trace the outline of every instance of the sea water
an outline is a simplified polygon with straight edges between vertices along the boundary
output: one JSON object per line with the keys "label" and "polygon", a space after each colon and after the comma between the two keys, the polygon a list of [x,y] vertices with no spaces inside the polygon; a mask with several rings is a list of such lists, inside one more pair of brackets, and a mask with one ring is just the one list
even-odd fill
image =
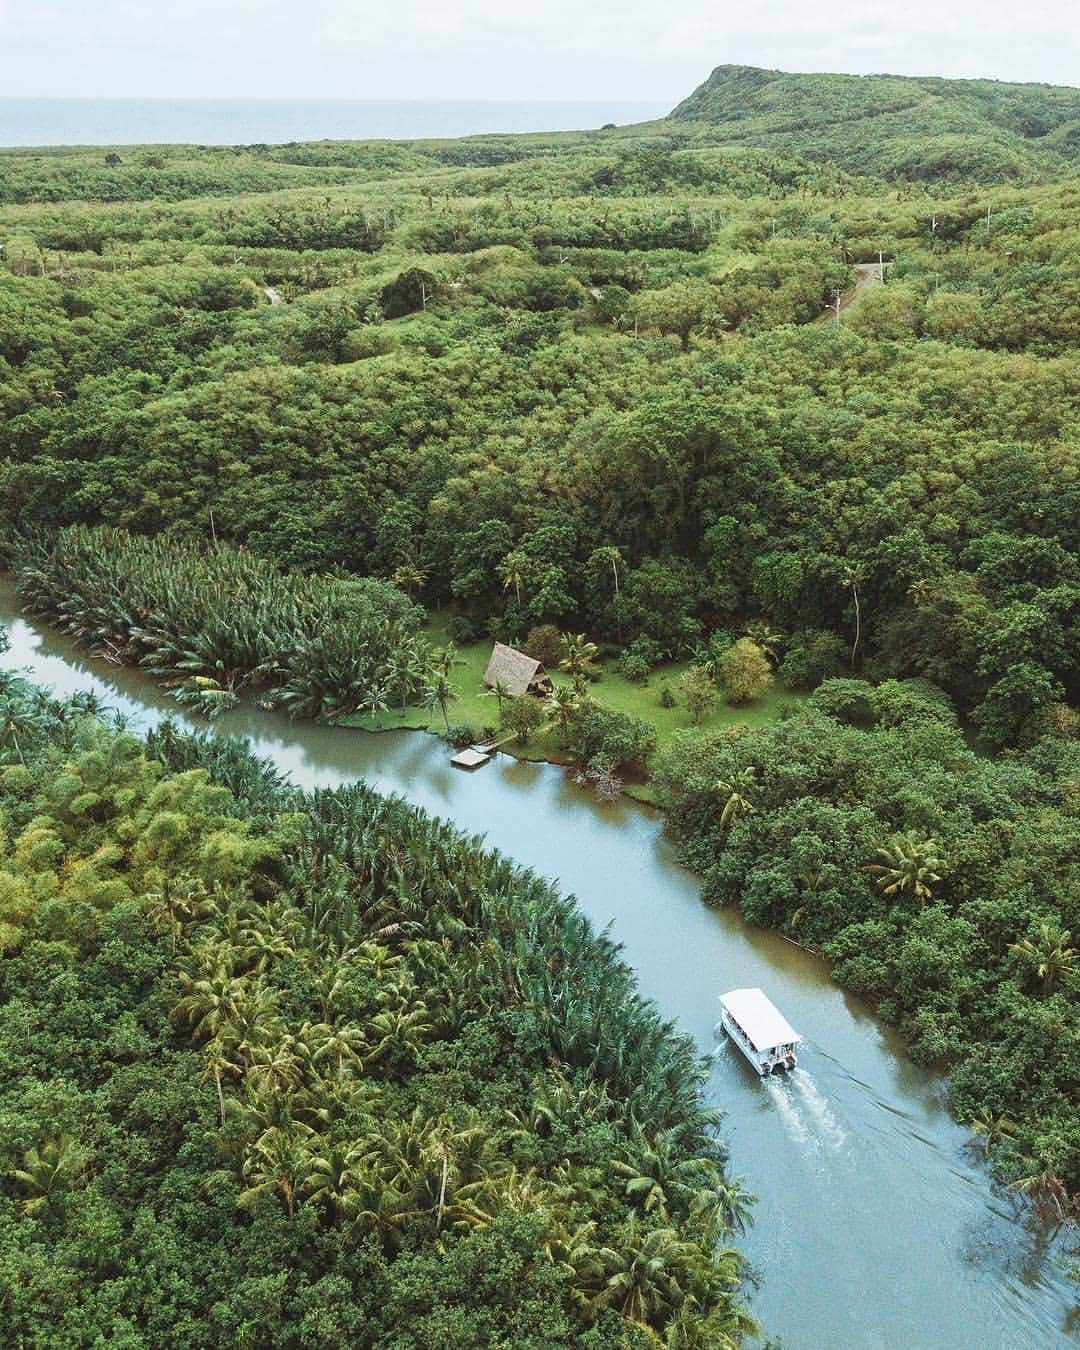
{"label": "sea water", "polygon": [[0,98],[0,147],[148,144],[238,145],[271,144],[327,139],[344,140],[446,138],[488,133],[515,133],[593,129],[609,123],[621,124],[645,121],[664,116],[671,105],[654,101],[279,100],[275,99],[102,99]]}

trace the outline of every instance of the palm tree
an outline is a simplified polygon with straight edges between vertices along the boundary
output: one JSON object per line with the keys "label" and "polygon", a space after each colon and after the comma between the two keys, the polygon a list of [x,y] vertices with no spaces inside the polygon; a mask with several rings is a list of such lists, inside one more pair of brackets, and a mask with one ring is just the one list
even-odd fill
{"label": "palm tree", "polygon": [[931,582],[925,578],[918,578],[911,583],[907,589],[907,596],[915,607],[922,607],[930,603],[934,596],[934,590]]}
{"label": "palm tree", "polygon": [[521,604],[522,594],[526,579],[526,560],[520,552],[514,551],[507,556],[502,565],[502,586],[505,593],[513,590],[519,608]]}
{"label": "palm tree", "polygon": [[565,736],[570,721],[579,706],[580,697],[573,689],[564,685],[554,687],[546,701],[546,705],[554,720],[559,727],[561,735]]}
{"label": "palm tree", "polygon": [[369,1023],[373,1039],[379,1037],[365,1057],[365,1066],[384,1060],[391,1068],[414,1061],[421,1042],[433,1028],[428,1019],[428,1010],[422,1002],[407,1011],[400,1009],[393,1011],[386,1009],[374,1015]]}
{"label": "palm tree", "polygon": [[200,1082],[204,1083],[213,1078],[219,1107],[220,1122],[223,1128],[226,1122],[226,1105],[223,1091],[222,1078],[223,1073],[228,1072],[239,1076],[243,1070],[243,1065],[238,1060],[235,1044],[230,1036],[224,1035],[216,1035],[204,1046],[205,1066]]}
{"label": "palm tree", "polygon": [[580,695],[583,691],[588,677],[594,670],[599,648],[583,634],[564,633],[561,638],[563,655],[558,668],[568,674],[575,690]]}
{"label": "palm tree", "polygon": [[572,1230],[554,1216],[542,1236],[540,1247],[551,1263],[565,1272],[569,1280],[575,1301],[580,1305],[596,1294],[599,1281],[604,1272],[602,1253],[596,1242],[596,1222],[590,1221],[579,1225]]}
{"label": "palm tree", "polygon": [[364,1179],[362,1168],[364,1150],[360,1144],[324,1144],[322,1150],[312,1150],[309,1167],[303,1181],[303,1191],[306,1198],[327,1206],[338,1220],[352,1211]]}
{"label": "palm tree", "polygon": [[620,595],[619,578],[619,569],[624,566],[624,559],[617,546],[606,546],[596,552],[602,556],[604,560],[608,562],[612,570],[614,594],[615,600],[618,601]]}
{"label": "palm tree", "polygon": [[861,637],[860,582],[861,578],[856,568],[846,570],[842,577],[841,584],[843,588],[850,591],[853,598],[855,613],[855,631],[851,654],[851,666],[854,671],[856,663],[856,657]]}
{"label": "palm tree", "polygon": [[1042,923],[1034,939],[1025,939],[1009,945],[1009,949],[1035,967],[1035,973],[1042,983],[1042,992],[1049,995],[1060,981],[1069,979],[1076,973],[1078,950],[1068,945],[1073,935],[1068,931],[1063,931],[1048,923]]}
{"label": "palm tree", "polygon": [[170,936],[170,952],[175,955],[178,940],[186,925],[199,915],[201,909],[208,899],[207,892],[201,883],[189,877],[170,878],[165,877],[160,891],[147,893],[144,898],[148,905],[148,916],[155,925],[166,929]]}
{"label": "palm tree", "polygon": [[256,1044],[250,1047],[247,1081],[254,1092],[269,1095],[276,1093],[286,1094],[299,1088],[303,1080],[303,1057],[294,1039],[287,1034],[275,1038],[262,1045]]}
{"label": "palm tree", "polygon": [[438,705],[443,715],[447,735],[449,735],[450,727],[448,716],[448,705],[458,696],[450,680],[446,674],[437,671],[424,691],[425,707],[432,708]]}
{"label": "palm tree", "polygon": [[984,1153],[988,1154],[1007,1137],[1011,1137],[1015,1132],[1015,1125],[1005,1114],[996,1114],[987,1108],[984,1108],[974,1114],[970,1122],[970,1128],[974,1137],[980,1139]]}
{"label": "palm tree", "polygon": [[242,952],[244,964],[249,972],[262,975],[278,961],[295,955],[295,943],[303,925],[303,916],[290,906],[284,906],[273,903],[263,905],[249,905],[238,915],[239,925],[229,936],[230,947]]}
{"label": "palm tree", "polygon": [[644,1326],[661,1326],[669,1315],[682,1303],[684,1296],[682,1282],[687,1276],[692,1247],[681,1240],[675,1230],[668,1228],[644,1229],[635,1222],[621,1250],[602,1249],[605,1265],[611,1272],[592,1304],[597,1310],[612,1305],[627,1318]]}
{"label": "palm tree", "polygon": [[431,655],[431,667],[438,673],[450,678],[455,667],[463,664],[463,660],[458,655],[456,645],[452,642],[448,642],[444,647],[436,649]]}
{"label": "palm tree", "polygon": [[361,707],[375,722],[375,726],[381,726],[381,714],[388,710],[388,686],[381,682],[372,680],[368,685],[361,699]]}
{"label": "palm tree", "polygon": [[748,1227],[754,1223],[753,1206],[758,1198],[745,1190],[742,1176],[729,1179],[723,1177],[716,1183],[714,1192],[710,1198],[717,1206],[726,1230],[744,1233]]}
{"label": "palm tree", "polygon": [[349,1234],[352,1240],[371,1232],[378,1234],[388,1254],[397,1251],[402,1246],[409,1218],[418,1217],[407,1195],[377,1174],[365,1170],[354,1196],[349,1197],[349,1211],[353,1219]]}
{"label": "palm tree", "polygon": [[386,673],[387,690],[396,690],[401,711],[405,711],[410,696],[427,678],[429,671],[429,660],[426,654],[414,640],[405,640],[388,654]]}
{"label": "palm tree", "polygon": [[0,745],[10,742],[17,754],[20,763],[24,768],[26,764],[20,738],[29,739],[42,730],[45,724],[40,714],[36,712],[28,702],[17,698],[4,698],[0,703]]}
{"label": "palm tree", "polygon": [[589,560],[590,565],[594,562],[599,565],[609,565],[612,573],[616,624],[618,639],[622,643],[621,608],[619,604],[620,596],[620,569],[625,567],[624,557],[618,547],[611,545],[600,547],[594,551]]}
{"label": "palm tree", "polygon": [[726,779],[717,780],[713,788],[725,799],[719,821],[720,829],[727,831],[734,823],[756,809],[750,797],[756,784],[756,771],[753,766],[747,766]]}
{"label": "palm tree", "polygon": [[496,697],[500,722],[502,715],[504,702],[513,696],[511,688],[503,679],[497,678],[489,689],[485,691],[484,696]]}
{"label": "palm tree", "polygon": [[28,1215],[48,1206],[56,1193],[65,1185],[82,1177],[89,1167],[89,1160],[71,1135],[65,1133],[54,1139],[47,1140],[38,1147],[33,1147],[23,1154],[22,1167],[14,1170],[14,1178],[26,1194],[19,1207],[21,1214]]}
{"label": "palm tree", "polygon": [[1009,1184],[1010,1188],[1025,1195],[1033,1201],[1037,1212],[1043,1219],[1048,1211],[1055,1216],[1055,1230],[1068,1221],[1071,1212],[1075,1212],[1076,1202],[1070,1198],[1068,1191],[1053,1165],[1045,1158],[1036,1159],[1025,1156],[1026,1173]]}
{"label": "palm tree", "polygon": [[401,563],[393,572],[391,578],[393,584],[403,591],[412,599],[414,592],[422,589],[428,580],[429,574],[427,569],[414,560],[409,560]]}
{"label": "palm tree", "polygon": [[669,1221],[673,1207],[688,1209],[694,1196],[717,1182],[717,1170],[705,1160],[685,1156],[672,1130],[661,1131],[650,1141],[639,1128],[635,1128],[631,1144],[626,1149],[622,1158],[614,1160],[612,1166],[617,1175],[625,1178],[624,1191],[627,1198],[639,1202],[645,1214],[655,1213],[662,1221]]}
{"label": "palm tree", "polygon": [[877,849],[878,862],[869,864],[866,870],[877,875],[877,886],[888,896],[898,895],[916,898],[922,906],[932,898],[931,885],[942,879],[937,870],[945,865],[936,853],[936,842],[931,839],[920,841],[911,836],[899,836],[890,845]]}
{"label": "palm tree", "polygon": [[238,1004],[244,999],[247,989],[245,980],[235,977],[227,967],[220,968],[198,979],[182,973],[181,981],[187,991],[174,1007],[171,1014],[173,1020],[186,1022],[191,1026],[194,1040],[209,1040],[220,1034],[235,1017]]}
{"label": "palm tree", "polygon": [[242,1173],[249,1186],[237,1197],[236,1206],[243,1209],[251,1208],[264,1194],[277,1193],[284,1203],[288,1217],[294,1218],[297,1199],[308,1186],[313,1172],[313,1158],[306,1139],[304,1127],[294,1123],[293,1128],[287,1131],[275,1128],[268,1129],[254,1144],[245,1158]]}
{"label": "palm tree", "polygon": [[341,1025],[319,1024],[302,1028],[299,1038],[309,1046],[312,1063],[320,1067],[324,1061],[330,1060],[334,1063],[336,1077],[340,1080],[346,1075],[346,1064],[350,1070],[360,1071],[365,1055],[370,1049],[364,1031],[355,1023],[349,1022]]}
{"label": "palm tree", "polygon": [[780,658],[778,647],[783,638],[782,634],[774,631],[766,618],[758,618],[747,624],[743,630],[743,635],[751,639],[767,657],[774,666],[779,664]]}

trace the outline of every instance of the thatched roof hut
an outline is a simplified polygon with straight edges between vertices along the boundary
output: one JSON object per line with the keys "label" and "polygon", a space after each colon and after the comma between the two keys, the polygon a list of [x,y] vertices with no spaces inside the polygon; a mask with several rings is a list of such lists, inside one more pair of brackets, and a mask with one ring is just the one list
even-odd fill
{"label": "thatched roof hut", "polygon": [[484,678],[485,685],[491,688],[498,682],[502,683],[511,694],[517,696],[528,692],[541,695],[549,693],[551,689],[551,682],[541,662],[529,657],[524,653],[496,641]]}

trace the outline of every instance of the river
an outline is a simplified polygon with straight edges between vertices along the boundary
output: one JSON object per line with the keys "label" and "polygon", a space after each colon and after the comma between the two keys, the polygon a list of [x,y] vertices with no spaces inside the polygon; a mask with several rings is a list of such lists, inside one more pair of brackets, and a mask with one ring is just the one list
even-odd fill
{"label": "river", "polygon": [[[733,1168],[759,1197],[755,1225],[740,1243],[762,1279],[752,1307],[768,1333],[790,1350],[912,1350],[916,1347],[981,1350],[1018,1350],[1076,1345],[1079,1326],[1068,1318],[1076,1290],[1017,1217],[1011,1200],[993,1190],[962,1129],[949,1118],[944,1080],[907,1062],[898,1039],[861,1003],[831,984],[825,965],[778,936],[751,928],[733,914],[704,907],[695,878],[678,865],[657,813],[627,801],[601,807],[554,766],[518,762],[502,756],[470,775],[450,768],[447,748],[434,737],[404,731],[375,735],[321,727],[244,707],[220,718],[218,730],[243,736],[301,785],[336,785],[361,777],[381,791],[398,793],[562,884],[597,926],[611,925],[645,992],[714,1059],[707,1096],[725,1110]],[[0,623],[8,625],[12,646],[0,662],[64,694],[90,687],[145,727],[178,707],[141,673],[90,659],[69,640],[20,617],[9,585],[0,584]],[[806,1039],[799,1069],[787,1080],[759,1081],[736,1050],[713,1036],[721,990],[760,985]]]}

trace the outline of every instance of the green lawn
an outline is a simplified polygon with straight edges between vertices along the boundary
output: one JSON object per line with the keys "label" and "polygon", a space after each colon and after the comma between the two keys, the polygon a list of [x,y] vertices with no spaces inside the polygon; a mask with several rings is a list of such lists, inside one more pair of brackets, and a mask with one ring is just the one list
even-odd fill
{"label": "green lawn", "polygon": [[[645,684],[632,683],[621,675],[612,661],[601,668],[600,678],[588,686],[591,697],[601,706],[651,721],[656,726],[659,749],[668,748],[677,732],[695,726],[679,695],[678,680],[691,662],[673,662],[653,672]],[[498,702],[484,691],[483,678],[493,645],[489,639],[457,647],[460,663],[453,671],[452,680],[457,696],[448,709],[450,725],[468,725],[479,734],[484,727],[498,726]],[[738,725],[761,726],[775,719],[781,711],[806,697],[775,680],[762,698],[749,705],[734,708],[721,701],[701,722],[699,730],[707,732]],[[409,728],[442,733],[445,729],[440,711],[409,707],[402,712],[396,708],[376,719],[358,714],[342,718],[338,724],[373,731]],[[532,736],[526,747],[510,743],[504,749],[519,758],[564,763],[569,761],[552,730],[543,729]],[[446,615],[430,614],[426,632],[433,644],[440,646],[446,643]],[[627,786],[631,794],[644,801],[655,800],[648,785]],[[675,708],[664,708],[660,701],[663,686],[669,686],[679,702]],[[554,683],[570,683],[561,673],[551,672]]]}

